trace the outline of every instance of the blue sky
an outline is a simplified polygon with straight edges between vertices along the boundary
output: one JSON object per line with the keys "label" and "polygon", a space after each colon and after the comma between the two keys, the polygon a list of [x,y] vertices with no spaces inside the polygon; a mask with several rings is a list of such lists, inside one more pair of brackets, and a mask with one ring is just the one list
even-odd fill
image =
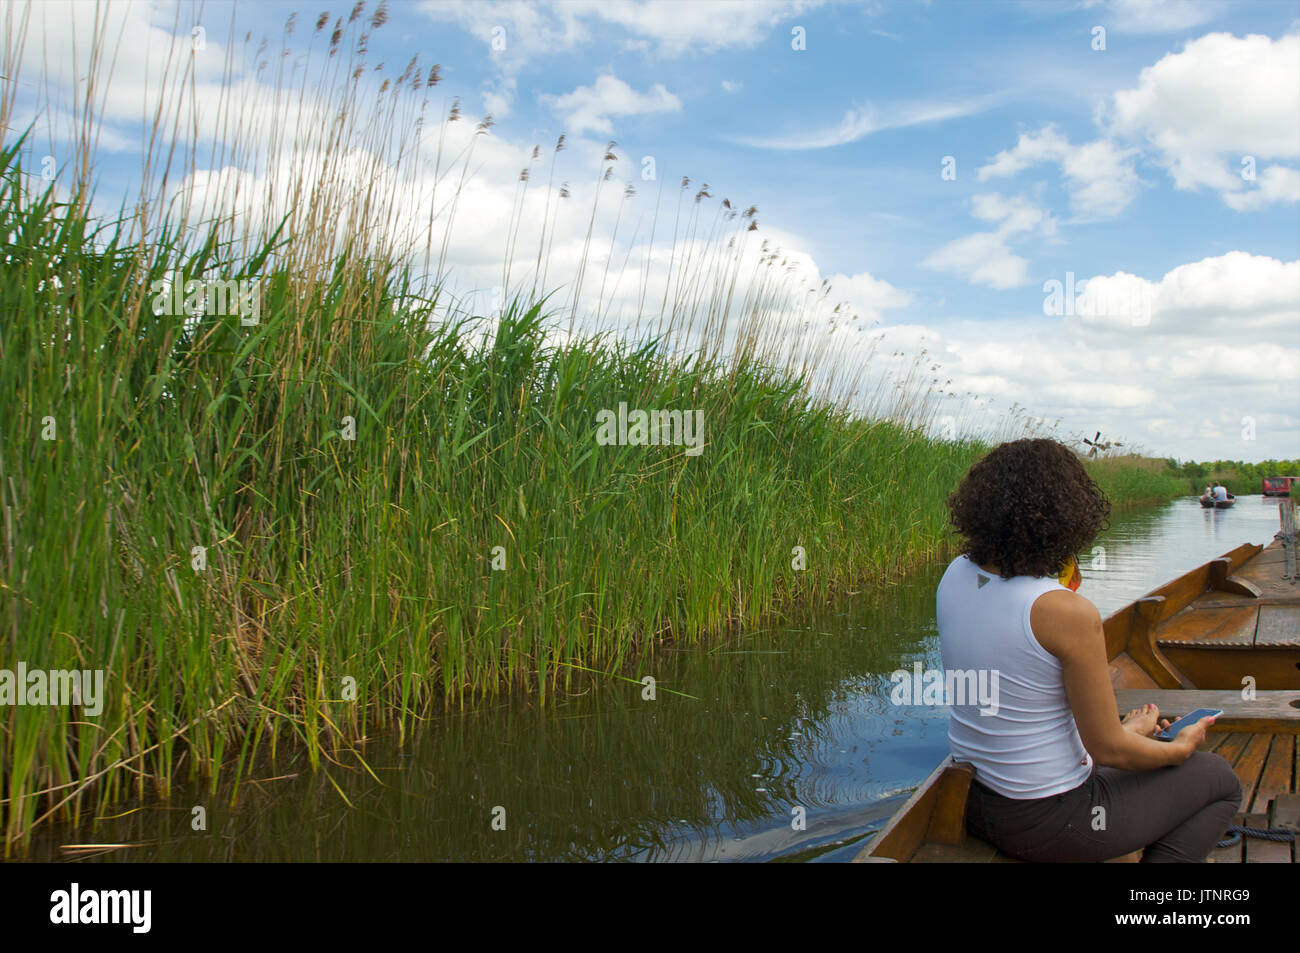
{"label": "blue sky", "polygon": [[[413,55],[442,67],[438,107],[457,95],[470,121],[491,112],[497,124],[475,149],[475,185],[452,230],[453,270],[462,290],[485,291],[499,282],[509,206],[532,146],[542,146],[527,202],[547,200],[544,180],[556,136],[568,137],[555,178],[585,199],[607,139],[617,141],[614,179],[639,193],[615,221],[616,201],[603,199],[589,268],[664,254],[647,231],[661,184],[663,209],[673,207],[682,175],[741,206],[758,206],[759,234],[797,259],[811,285],[829,279],[833,295],[866,319],[856,328],[813,315],[810,328],[844,361],[898,370],[883,354],[926,347],[953,395],[936,404],[936,420],[987,428],[1013,404],[1058,425],[1062,438],[1096,430],[1160,456],[1254,459],[1300,455],[1300,2],[1016,2],[887,3],[563,0],[554,3],[433,1],[388,3],[388,23],[372,31],[367,58],[395,74]],[[188,30],[196,8],[187,3],[135,3],[117,10],[129,55],[120,57],[99,164],[108,194],[139,168],[136,121],[160,72],[139,65]],[[300,21],[286,47],[305,55],[318,12],[345,19],[352,4],[259,3],[231,6],[208,2],[202,14],[210,55],[199,79],[217,87],[216,66],[231,49],[240,79],[263,83],[242,51],[244,31],[280,39],[285,18],[297,9]],[[29,31],[24,79],[39,71],[40,41],[53,47],[54,70],[74,68],[70,46],[60,54],[58,2]],[[1069,274],[1098,296],[1078,303],[1083,315],[1044,314],[1045,284]],[[561,220],[553,285],[562,283],[588,223],[578,214]],[[632,326],[621,310],[635,274],[610,297],[610,324]],[[66,9],[84,31],[94,5],[79,1]],[[541,205],[528,204],[523,218],[531,225]],[[68,149],[51,130],[50,150]]]}

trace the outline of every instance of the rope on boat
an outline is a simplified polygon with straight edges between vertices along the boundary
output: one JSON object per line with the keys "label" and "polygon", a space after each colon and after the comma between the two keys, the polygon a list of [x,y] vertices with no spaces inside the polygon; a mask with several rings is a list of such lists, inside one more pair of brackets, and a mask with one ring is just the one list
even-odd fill
{"label": "rope on boat", "polygon": [[1258,829],[1238,825],[1228,826],[1225,832],[1233,836],[1217,843],[1216,847],[1223,848],[1233,846],[1241,841],[1242,836],[1278,842],[1294,842],[1296,835],[1294,831],[1279,829]]}

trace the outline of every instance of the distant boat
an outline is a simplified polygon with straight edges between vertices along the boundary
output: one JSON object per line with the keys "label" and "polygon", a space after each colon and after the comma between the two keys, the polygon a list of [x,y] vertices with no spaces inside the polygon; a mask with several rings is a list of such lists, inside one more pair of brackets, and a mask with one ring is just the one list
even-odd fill
{"label": "distant boat", "polygon": [[1204,508],[1218,508],[1223,509],[1230,508],[1235,502],[1235,496],[1231,495],[1225,500],[1214,500],[1210,498],[1202,497],[1199,498],[1200,505]]}
{"label": "distant boat", "polygon": [[1300,482],[1300,477],[1292,476],[1281,476],[1279,477],[1264,477],[1262,483],[1262,495],[1269,496],[1284,497],[1289,495],[1292,485]]}

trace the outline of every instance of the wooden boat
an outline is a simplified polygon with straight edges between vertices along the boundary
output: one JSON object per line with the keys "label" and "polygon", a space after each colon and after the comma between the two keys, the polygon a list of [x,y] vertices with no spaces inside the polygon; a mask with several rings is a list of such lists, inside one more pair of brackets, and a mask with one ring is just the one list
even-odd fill
{"label": "wooden boat", "polygon": [[1267,477],[1262,480],[1262,494],[1267,497],[1285,497],[1290,495],[1291,487],[1300,481],[1300,477],[1290,476]]}
{"label": "wooden boat", "polygon": [[1235,502],[1235,496],[1230,496],[1225,500],[1216,500],[1204,497],[1199,498],[1200,505],[1204,508],[1214,508],[1223,509],[1230,508]]}
{"label": "wooden boat", "polygon": [[[1295,505],[1285,500],[1281,506],[1283,530],[1268,548],[1246,544],[1175,579],[1111,614],[1104,622],[1107,653],[1119,710],[1124,713],[1150,701],[1170,720],[1201,707],[1224,709],[1204,747],[1227,758],[1243,785],[1243,811],[1232,823],[1257,828],[1300,829],[1297,746],[1300,735],[1300,585],[1297,580]],[[965,806],[974,769],[947,757],[858,856],[854,862],[1017,862],[965,830]],[[1215,849],[1209,859],[1215,862],[1300,862],[1293,844],[1245,837],[1231,847]],[[1243,677],[1254,678],[1254,698],[1243,699]],[[1127,855],[1115,861],[1136,861],[1139,855]]]}

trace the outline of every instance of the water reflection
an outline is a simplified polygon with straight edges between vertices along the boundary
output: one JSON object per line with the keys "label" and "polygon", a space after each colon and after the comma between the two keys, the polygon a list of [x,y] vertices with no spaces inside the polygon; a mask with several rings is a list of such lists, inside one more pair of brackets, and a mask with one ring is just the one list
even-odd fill
{"label": "water reflection", "polygon": [[[514,698],[435,718],[403,749],[381,737],[364,750],[378,782],[347,753],[315,775],[296,759],[265,766],[259,777],[300,776],[244,785],[233,809],[227,788],[180,790],[169,802],[98,823],[93,831],[46,831],[34,846],[36,859],[67,858],[59,844],[131,842],[141,846],[82,858],[88,860],[424,861],[429,860],[847,860],[946,752],[947,712],[891,706],[889,673],[919,659],[927,666],[939,666],[933,595],[944,566],[933,566],[894,588],[804,612],[762,631],[737,634],[708,648],[663,649],[631,675],[658,679],[657,699],[643,701],[641,685],[583,676],[559,702],[542,710],[528,698]],[[1102,539],[1104,563],[1085,553],[1083,593],[1105,614],[1171,577],[1243,542],[1268,542],[1277,526],[1276,502],[1241,496],[1231,511],[1202,510],[1193,498],[1117,518]],[[192,806],[207,807],[208,831],[191,831]],[[794,828],[800,807],[807,825]]]}

